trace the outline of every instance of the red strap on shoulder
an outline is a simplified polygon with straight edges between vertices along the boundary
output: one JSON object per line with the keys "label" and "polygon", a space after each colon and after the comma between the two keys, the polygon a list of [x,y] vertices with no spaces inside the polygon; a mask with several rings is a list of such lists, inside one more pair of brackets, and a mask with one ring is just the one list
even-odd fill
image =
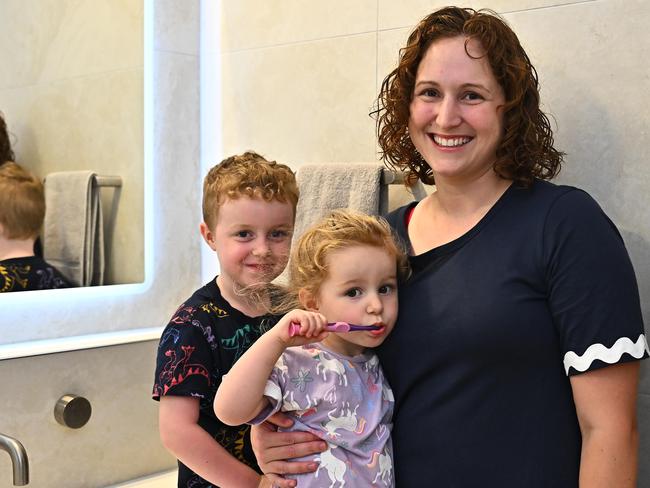
{"label": "red strap on shoulder", "polygon": [[414,211],[416,206],[415,205],[409,209],[405,215],[405,226],[408,228],[409,225]]}

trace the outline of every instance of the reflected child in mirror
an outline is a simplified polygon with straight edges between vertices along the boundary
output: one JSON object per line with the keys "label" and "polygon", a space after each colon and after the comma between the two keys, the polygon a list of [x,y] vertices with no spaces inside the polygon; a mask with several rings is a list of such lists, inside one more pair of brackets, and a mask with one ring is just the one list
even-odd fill
{"label": "reflected child in mirror", "polygon": [[45,201],[43,183],[31,173],[13,161],[6,161],[0,167],[0,293],[9,292],[66,288],[73,286],[56,268],[34,254],[34,245],[42,227],[45,214]]}
{"label": "reflected child in mirror", "polygon": [[[394,327],[398,311],[397,284],[407,273],[406,255],[394,241],[390,226],[382,219],[346,210],[336,210],[308,230],[295,245],[289,265],[289,282],[282,308],[293,308],[245,353],[222,380],[214,405],[217,416],[229,424],[260,423],[279,411],[288,413],[295,422],[288,430],[308,431],[327,441],[328,449],[319,455],[300,459],[320,462],[316,472],[294,476],[293,486],[306,487],[332,486],[336,483],[353,487],[369,486],[394,487],[390,433],[394,399],[373,349],[381,344]],[[327,333],[328,322],[375,326],[374,330]]]}
{"label": "reflected child in mirror", "polygon": [[214,396],[223,376],[269,325],[278,319],[268,314],[268,298],[263,292],[254,300],[242,290],[264,288],[284,270],[288,259],[298,198],[298,190],[294,174],[288,166],[268,161],[252,151],[226,159],[211,169],[205,178],[203,189],[203,222],[199,225],[202,238],[216,254],[220,269],[219,275],[197,291],[180,306],[163,332],[158,349],[153,398],[160,401],[159,426],[162,443],[179,461],[178,487],[245,487],[271,486],[258,467],[250,443],[250,425],[226,425],[215,416],[213,408]]}

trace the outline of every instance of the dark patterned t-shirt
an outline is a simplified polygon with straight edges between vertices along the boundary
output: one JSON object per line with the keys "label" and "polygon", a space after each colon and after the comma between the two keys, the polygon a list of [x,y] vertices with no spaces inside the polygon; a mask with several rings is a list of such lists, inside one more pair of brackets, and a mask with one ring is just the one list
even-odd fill
{"label": "dark patterned t-shirt", "polygon": [[55,268],[38,256],[25,257],[0,260],[0,293],[5,292],[27,291],[51,289],[66,288],[74,286]]}
{"label": "dark patterned t-shirt", "polygon": [[[200,399],[199,425],[210,434],[229,452],[237,459],[260,472],[250,445],[250,426],[245,425],[234,427],[223,424],[214,414],[213,401],[223,375],[227,373],[235,362],[261,335],[261,331],[272,325],[276,320],[274,316],[249,317],[232,307],[222,296],[215,279],[197,291],[179,307],[162,334],[158,350],[155,380],[152,396],[156,400],[165,395],[192,396]],[[214,486],[194,473],[179,461],[179,471],[178,488],[208,488]]]}

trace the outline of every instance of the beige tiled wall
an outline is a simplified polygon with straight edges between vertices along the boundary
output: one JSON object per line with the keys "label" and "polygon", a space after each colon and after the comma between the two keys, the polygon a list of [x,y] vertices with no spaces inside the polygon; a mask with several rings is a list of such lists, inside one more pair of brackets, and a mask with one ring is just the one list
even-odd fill
{"label": "beige tiled wall", "polygon": [[370,161],[375,159],[374,122],[369,116],[375,93],[376,61],[376,1],[340,2],[258,2],[246,0],[241,2],[223,2],[222,24],[223,130],[223,153],[227,155],[249,149],[254,149],[266,156],[295,166],[305,162]]}
{"label": "beige tiled wall", "polygon": [[[382,0],[355,2],[241,1],[223,3],[223,143],[225,155],[251,148],[265,155],[297,166],[305,162],[364,161],[376,159],[374,125],[368,115],[381,81],[396,64],[398,51],[418,19],[449,2],[433,0]],[[646,60],[650,47],[650,2],[643,0],[504,0],[482,1],[468,0],[461,5],[477,8],[490,8],[500,13],[513,26],[539,73],[544,109],[551,114],[558,148],[568,153],[558,182],[582,187],[594,196],[621,231],[636,269],[646,322],[650,321],[650,152],[650,65]],[[639,405],[642,419],[641,487],[650,487],[650,368],[644,364]]]}
{"label": "beige tiled wall", "polygon": [[307,159],[314,161],[374,160],[373,122],[368,116],[374,92],[375,59],[366,55],[375,49],[376,37],[375,32],[339,38],[228,53],[223,56],[223,103],[225,118],[223,128],[225,155],[248,149],[255,149],[268,156],[286,162],[297,163]]}
{"label": "beige tiled wall", "polygon": [[223,2],[222,47],[227,52],[304,42],[308,42],[320,39],[343,37],[353,34],[372,32],[376,31],[376,14],[377,4],[376,0],[359,0],[352,2],[344,0],[333,0],[326,2],[307,2],[299,0],[271,1],[242,0],[235,2]]}
{"label": "beige tiled wall", "polygon": [[[378,26],[380,30],[414,26],[422,18],[438,8],[453,4],[449,2],[437,0],[407,0],[403,2],[396,2],[392,0],[377,0],[378,20]],[[542,9],[559,7],[570,4],[595,2],[596,0],[496,0],[489,1],[478,0],[469,0],[455,4],[459,6],[479,9],[484,8],[493,10],[501,14],[506,14],[510,12],[529,11],[537,11]]]}

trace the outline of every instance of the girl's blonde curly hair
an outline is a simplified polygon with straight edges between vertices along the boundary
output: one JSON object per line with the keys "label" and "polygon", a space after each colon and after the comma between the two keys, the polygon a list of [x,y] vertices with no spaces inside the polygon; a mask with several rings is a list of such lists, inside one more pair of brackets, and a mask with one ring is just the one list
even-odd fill
{"label": "girl's blonde curly hair", "polygon": [[335,265],[328,258],[336,251],[357,246],[371,246],[383,249],[395,259],[398,282],[406,279],[409,272],[407,256],[401,245],[396,239],[389,224],[382,218],[347,209],[341,209],[333,211],[307,230],[293,247],[288,267],[288,284],[280,289],[281,300],[275,299],[274,312],[279,313],[295,308],[302,308],[299,298],[300,290],[306,290],[310,296],[317,296],[324,280],[328,277],[330,266]]}

